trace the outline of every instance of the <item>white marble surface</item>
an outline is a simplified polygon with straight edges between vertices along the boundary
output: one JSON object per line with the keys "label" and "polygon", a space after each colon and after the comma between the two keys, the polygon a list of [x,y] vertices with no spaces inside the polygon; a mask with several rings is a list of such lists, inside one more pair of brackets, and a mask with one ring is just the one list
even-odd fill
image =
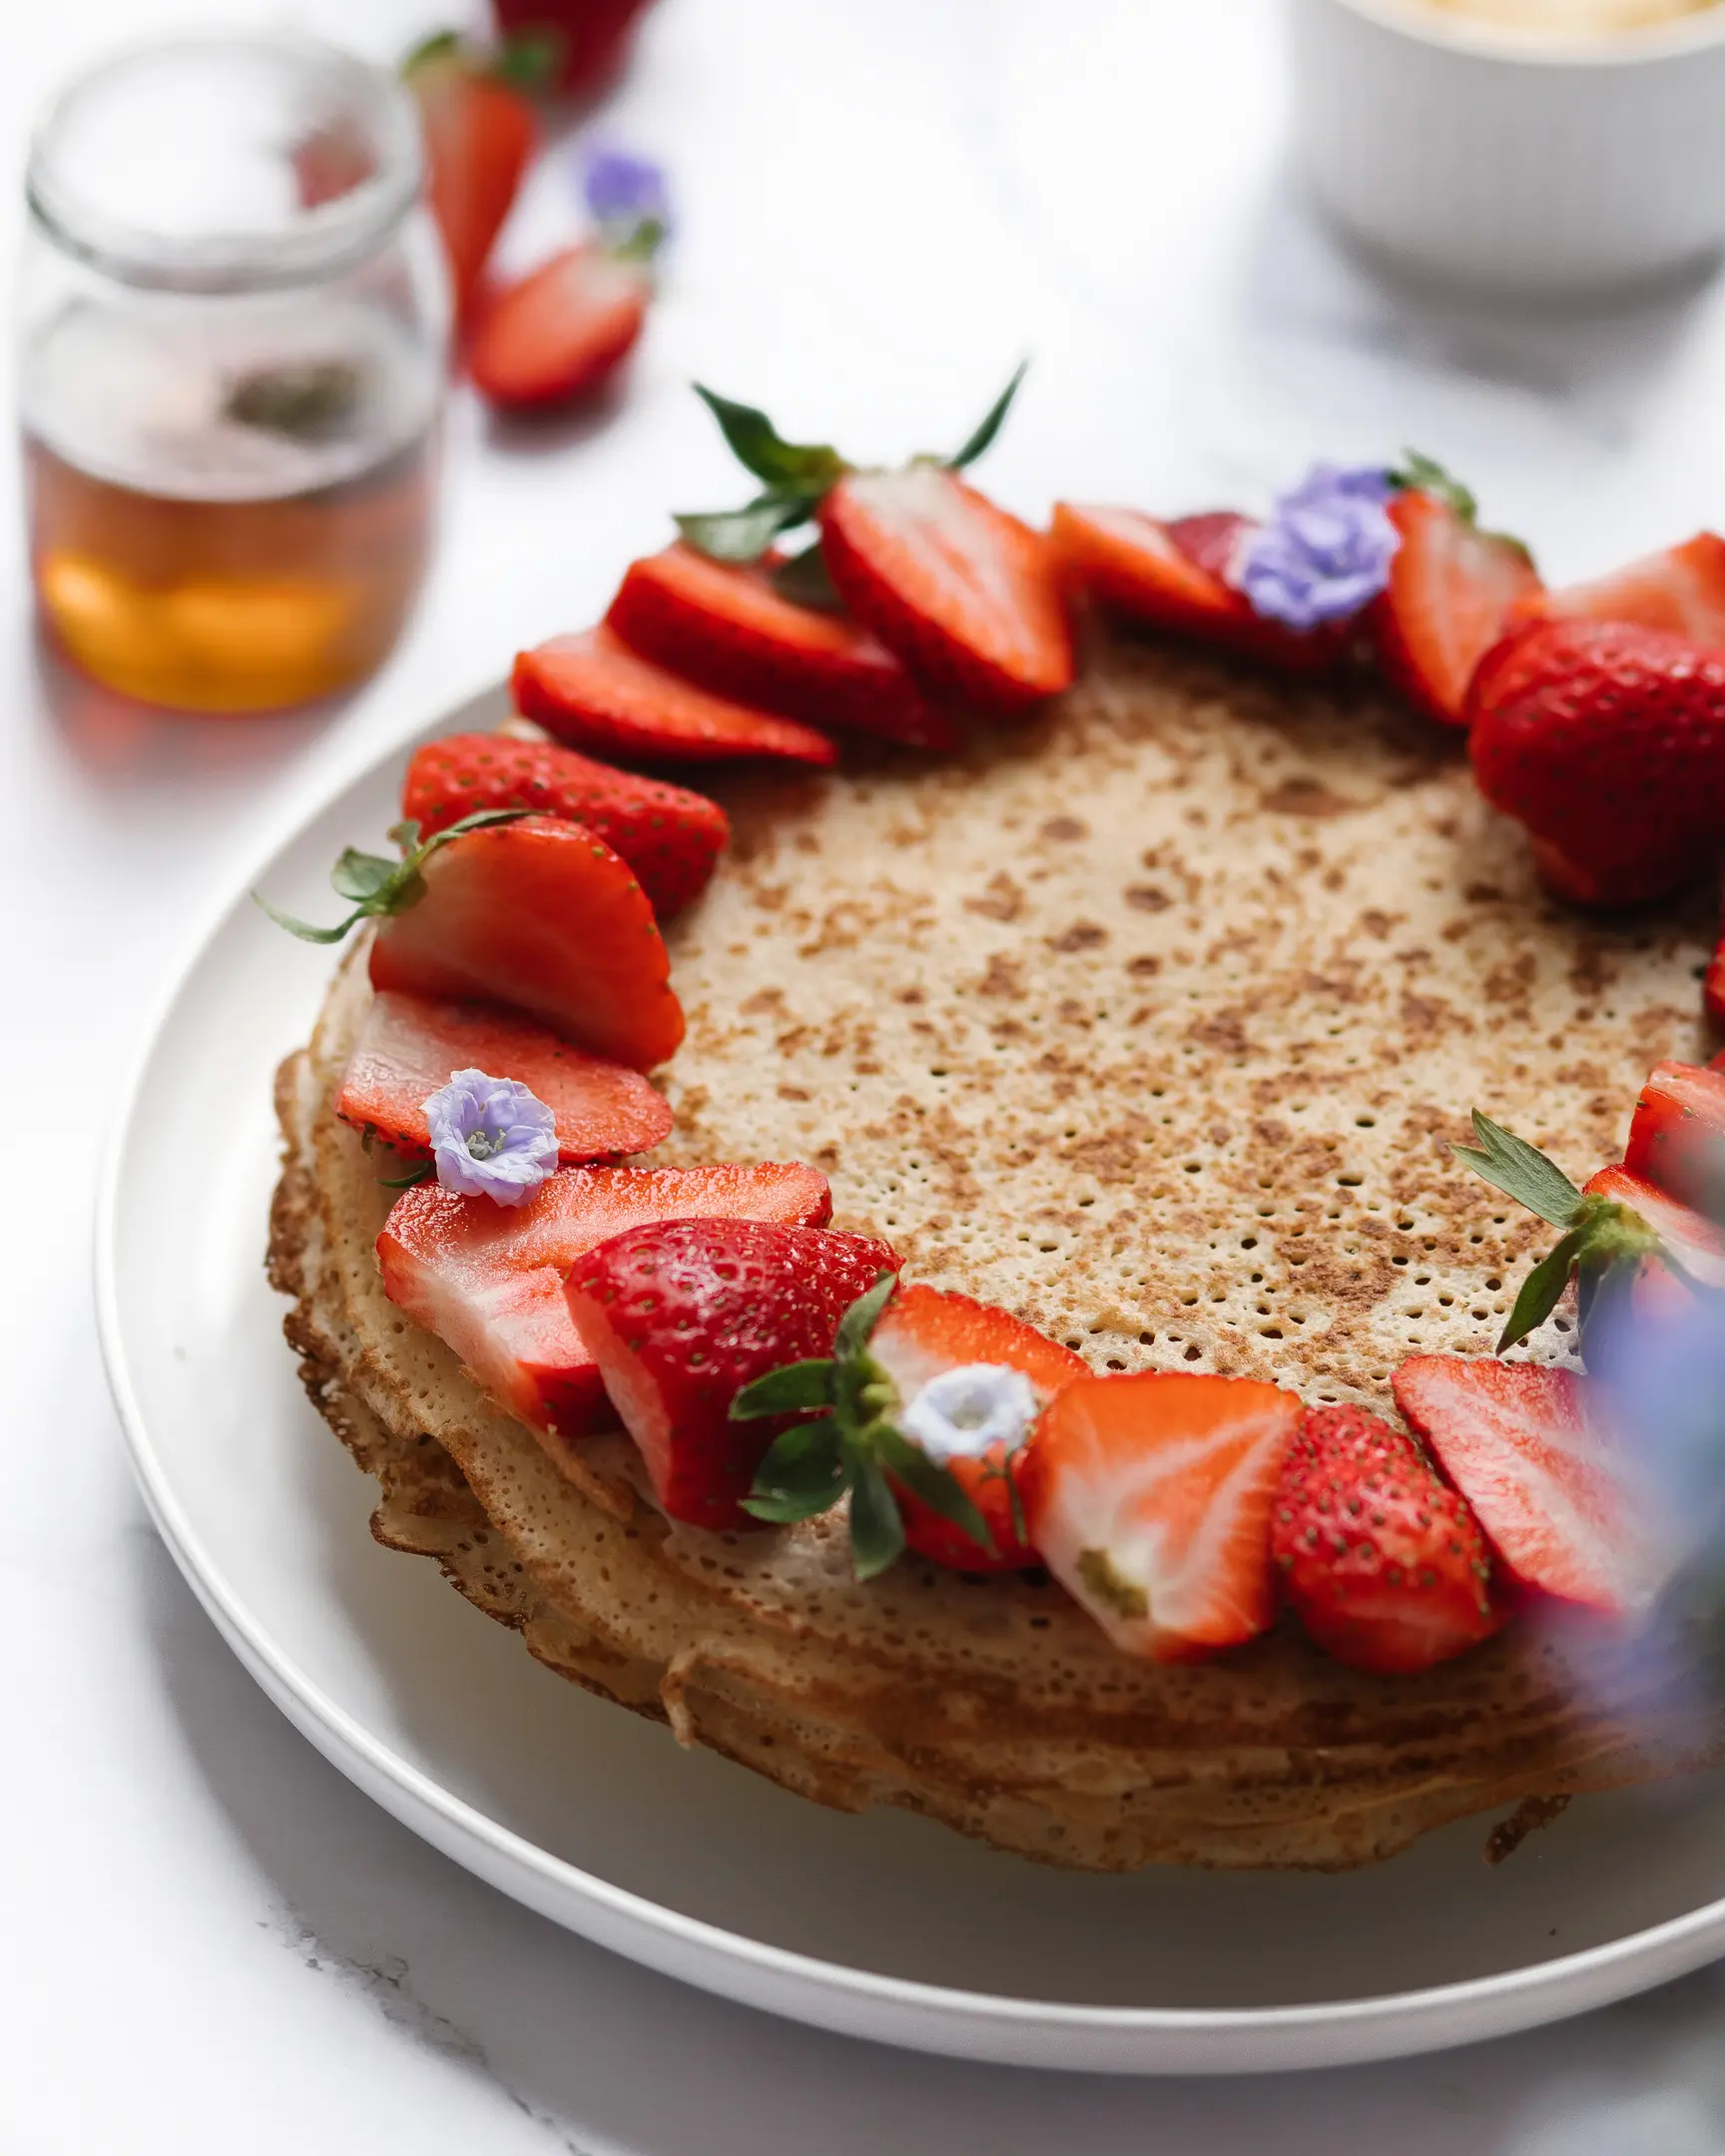
{"label": "white marble surface", "polygon": [[[11,2156],[395,2149],[644,2156],[1088,2151],[1313,2155],[1383,2143],[1411,2156],[1699,2156],[1725,2147],[1725,1981],[1713,1973],[1568,2027],[1405,2065],[1270,2081],[1159,2083],[1000,2073],[886,2052],[771,2022],[636,1970],[522,1912],[419,1845],[328,1770],[248,1683],[170,1566],[130,1485],[96,1353],[87,1283],[92,1149],[145,1008],[206,893],[230,873],[284,791],[362,739],[383,745],[534,638],[592,615],[626,556],[660,541],[666,507],[724,502],[738,487],[684,383],[693,372],[867,454],[958,437],[1021,349],[1038,363],[988,482],[1031,511],[1059,490],[1178,507],[1256,500],[1311,452],[1380,453],[1412,438],[1477,481],[1492,519],[1536,536],[1555,574],[1580,572],[1723,515],[1725,302],[1709,289],[1613,321],[1520,324],[1393,295],[1365,280],[1312,226],[1281,168],[1273,0],[664,0],[606,127],[672,162],[685,206],[683,246],[628,400],[608,418],[525,440],[456,405],[442,558],[413,632],[382,678],[340,711],[229,726],[148,718],[69,681],[32,638],[12,463],[5,468],[0,795],[9,999],[0,1092],[10,1204],[0,1238],[9,1531],[0,1535],[0,1622],[8,1735],[0,1781],[6,1947],[0,1971],[0,2146]],[[150,0],[0,1],[0,153],[12,202],[27,117],[59,74],[112,37],[188,15]],[[292,8],[204,4],[236,19],[286,14],[388,54],[436,16],[408,0],[301,0]],[[556,228],[565,173],[542,171],[510,245]]]}

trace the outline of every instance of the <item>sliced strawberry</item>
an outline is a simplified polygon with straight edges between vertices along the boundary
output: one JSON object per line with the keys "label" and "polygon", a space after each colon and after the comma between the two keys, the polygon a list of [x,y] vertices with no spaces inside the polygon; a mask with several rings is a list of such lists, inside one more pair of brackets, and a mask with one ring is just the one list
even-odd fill
{"label": "sliced strawberry", "polygon": [[1633,1476],[1589,1391],[1587,1380],[1561,1368],[1439,1355],[1415,1357],[1403,1363],[1392,1381],[1398,1407],[1431,1449],[1447,1477],[1465,1495],[1507,1573],[1524,1586],[1620,1616],[1642,1612],[1660,1587],[1666,1569]]}
{"label": "sliced strawberry", "polygon": [[740,1506],[772,1441],[800,1417],[794,1414],[737,1421],[729,1412],[739,1390],[756,1378],[789,1362],[829,1355],[844,1312],[900,1262],[885,1243],[816,1227],[781,1226],[742,1220],[693,1219],[646,1227],[613,1238],[578,1260],[567,1279],[567,1303],[583,1344],[598,1363],[612,1404],[640,1448],[657,1496],[670,1517],[715,1530],[758,1525]]}
{"label": "sliced strawberry", "polygon": [[845,615],[799,605],[782,595],[773,582],[771,557],[763,566],[739,566],[711,559],[682,541],[631,565],[606,617],[609,626],[639,655],[716,694],[782,717],[855,730],[927,749],[955,748],[961,736],[950,716],[931,705],[902,666],[872,635]]}
{"label": "sliced strawberry", "polygon": [[659,917],[665,919],[695,898],[708,883],[730,833],[724,809],[698,793],[598,763],[556,743],[516,740],[489,733],[448,736],[418,749],[408,766],[401,802],[402,812],[428,836],[478,810],[520,808],[581,823],[610,845],[631,866]]}
{"label": "sliced strawberry", "polygon": [[835,485],[820,504],[823,553],[834,582],[850,608],[929,689],[998,716],[1010,716],[1070,687],[1074,670],[1073,649],[1048,540],[943,468],[929,462],[894,472],[856,473]]}
{"label": "sliced strawberry", "polygon": [[[951,1568],[977,1574],[1027,1568],[1037,1559],[1025,1536],[1020,1484],[1032,1423],[1054,1394],[1089,1370],[1080,1356],[1004,1311],[982,1305],[961,1294],[914,1285],[899,1288],[871,1333],[867,1352],[888,1378],[897,1400],[882,1409],[903,1433],[952,1474],[987,1526],[992,1549],[979,1543],[888,1471],[910,1551]],[[989,1441],[984,1415],[1001,1390],[987,1381],[1004,1371],[1020,1373],[1028,1382],[1020,1425]],[[968,1400],[953,1378],[981,1374],[982,1385],[970,1384]]]}
{"label": "sliced strawberry", "polygon": [[1725,1232],[1622,1164],[1600,1170],[1582,1187],[1586,1196],[1602,1196],[1627,1206],[1641,1216],[1686,1273],[1702,1287],[1725,1291]]}
{"label": "sliced strawberry", "polygon": [[667,952],[650,904],[629,866],[609,846],[581,825],[535,816],[445,836],[420,869],[423,895],[379,921],[368,964],[372,987],[432,998],[502,1002],[525,1013],[594,1054],[645,1071],[669,1059],[683,1038],[683,1014],[671,987]]}
{"label": "sliced strawberry", "polygon": [[1275,1509],[1272,1549],[1288,1602],[1313,1640],[1333,1657],[1352,1666],[1388,1674],[1416,1673],[1438,1665],[1492,1635],[1503,1619],[1488,1597],[1490,1551],[1465,1499],[1438,1478],[1410,1437],[1356,1406],[1312,1409],[1285,1459]]}
{"label": "sliced strawberry", "polygon": [[1623,1169],[1715,1222],[1725,1220],[1725,1071],[1669,1061],[1656,1064],[1638,1098],[1625,1150]]}
{"label": "sliced strawberry", "polygon": [[1709,649],[1725,649],[1725,539],[1706,530],[1684,544],[1640,559],[1609,576],[1553,591],[1533,591],[1517,601],[1513,609],[1514,622],[1580,617],[1599,622],[1635,625],[1676,635]]}
{"label": "sliced strawberry", "polygon": [[824,768],[837,763],[837,749],[828,737],[798,723],[763,713],[702,690],[637,655],[604,625],[580,634],[558,637],[516,657],[512,686],[519,709],[565,742],[586,750],[651,760],[720,761],[766,756]]}
{"label": "sliced strawberry", "polygon": [[466,322],[477,297],[491,249],[515,199],[538,144],[538,125],[532,106],[520,92],[490,72],[450,34],[430,39],[406,64],[403,75],[418,105],[427,163],[427,198],[447,255],[457,322]]}
{"label": "sliced strawberry", "polygon": [[[1709,1016],[1718,1024],[1725,1025],[1725,936],[1723,934],[1705,971],[1703,990],[1704,1006]],[[1719,1067],[1717,1058],[1714,1067]]]}
{"label": "sliced strawberry", "polygon": [[597,243],[585,242],[562,251],[521,278],[483,294],[477,304],[467,361],[475,387],[493,406],[514,410],[534,410],[568,403],[597,390],[639,340],[653,293],[653,275],[645,264],[616,256]]}
{"label": "sliced strawberry", "polygon": [[1174,1372],[1081,1378],[1062,1389],[1041,1419],[1024,1471],[1023,1490],[1031,1541],[1051,1571],[1122,1649],[1155,1660],[1183,1660],[1247,1641],[1268,1627],[1276,1610],[1270,1527],[1283,1459],[1300,1426],[1304,1408],[1294,1394],[1250,1380]]}
{"label": "sliced strawberry", "polygon": [[565,1277],[579,1258],[606,1239],[647,1222],[704,1217],[746,1218],[816,1226],[831,1217],[831,1194],[825,1177],[800,1163],[677,1169],[610,1167],[560,1169],[524,1205],[512,1209],[426,1184],[407,1191],[392,1209],[376,1246],[385,1294],[416,1323],[438,1335],[496,1402],[535,1428],[576,1436],[607,1419],[603,1381],[573,1323],[564,1291]]}
{"label": "sliced strawberry", "polygon": [[1542,588],[1526,549],[1513,539],[1480,530],[1467,510],[1452,500],[1416,488],[1398,494],[1388,510],[1402,541],[1392,561],[1387,588],[1370,608],[1369,621],[1385,673],[1428,715],[1449,724],[1464,725],[1467,693],[1476,665],[1502,634],[1512,609]]}
{"label": "sliced strawberry", "polygon": [[423,1103],[459,1070],[472,1069],[525,1084],[555,1115],[560,1161],[588,1162],[648,1151],[669,1134],[673,1119],[669,1104],[638,1071],[585,1054],[544,1029],[496,1005],[431,1000],[394,991],[375,994],[367,1009],[337,1096],[336,1113],[357,1128],[408,1154],[429,1155],[430,1139]]}
{"label": "sliced strawberry", "polygon": [[1050,536],[1063,575],[1072,588],[1086,592],[1128,619],[1302,674],[1322,673],[1335,665],[1344,644],[1335,631],[1299,632],[1258,615],[1245,595],[1224,579],[1255,526],[1226,511],[1165,524],[1130,509],[1079,506],[1062,502],[1055,505]]}

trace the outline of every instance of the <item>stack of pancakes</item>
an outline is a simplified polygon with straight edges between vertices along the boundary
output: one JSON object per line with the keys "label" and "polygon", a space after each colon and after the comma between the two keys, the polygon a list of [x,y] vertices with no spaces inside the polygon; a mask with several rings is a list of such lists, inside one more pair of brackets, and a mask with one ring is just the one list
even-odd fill
{"label": "stack of pancakes", "polygon": [[[1096,1370],[1193,1369],[1274,1379],[1306,1397],[1388,1407],[1390,1373],[1410,1352],[1489,1353],[1520,1277],[1548,1234],[1450,1160],[1474,1104],[1547,1150],[1579,1180],[1616,1155],[1637,1090],[1654,1060],[1703,1055],[1696,978],[1712,922],[1700,912],[1625,923],[1584,919],[1540,894],[1520,836],[1475,795],[1460,740],[1365,695],[1292,690],[1164,652],[1106,648],[1061,706],[946,763],[883,754],[835,774],[727,781],[735,844],[707,896],[667,932],[689,1039],[664,1078],[678,1122],[657,1163],[802,1158],[832,1177],[837,1226],[889,1239],[914,1278],[1001,1305],[1078,1348]],[[330,1105],[368,988],[355,961],[339,972],[312,1042],[284,1065],[278,1094],[286,1146],[270,1259],[312,1400],[383,1489],[373,1531],[390,1547],[423,1553],[552,1669],[830,1806],[903,1805],[1022,1856],[1106,1871],[1148,1864],[1357,1866],[1469,1812],[1675,1774],[1725,1755],[1725,1709],[1668,1642],[1658,1654],[1593,1620],[1518,1620],[1483,1648],[1421,1677],[1375,1678],[1330,1662],[1288,1625],[1209,1664],[1158,1667],[1124,1657],[1055,1585],[973,1580],[908,1561],[867,1587],[852,1580],[844,1521],[718,1536],[666,1521],[620,1434],[549,1452],[383,1298],[371,1250],[392,1196]],[[1562,1315],[1532,1346],[1551,1358],[1569,1347]]]}

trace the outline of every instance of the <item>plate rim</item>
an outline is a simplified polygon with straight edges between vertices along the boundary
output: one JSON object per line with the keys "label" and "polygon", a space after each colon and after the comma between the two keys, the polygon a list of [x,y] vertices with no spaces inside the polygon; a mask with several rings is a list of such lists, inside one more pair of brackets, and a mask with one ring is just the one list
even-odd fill
{"label": "plate rim", "polygon": [[[245,870],[223,874],[147,1008],[107,1121],[94,1216],[94,1301],[102,1357],[129,1462],[155,1526],[201,1605],[265,1693],[329,1762],[401,1823],[508,1895],[582,1935],[699,1988],[829,2030],[940,2055],[1093,2072],[1185,2074],[1322,2068],[1416,2054],[1530,2029],[1668,1982],[1725,1953],[1725,1896],[1623,1936],[1545,1961],[1435,1986],[1304,2005],[1239,2008],[1121,2007],[1032,1999],[888,1975],[774,1944],[671,1907],[555,1856],[457,1796],[380,1740],[307,1677],[266,1629],[193,1528],[154,1445],[132,1376],[120,1304],[118,1235],[133,1128],[181,1007],[216,942],[264,874],[314,819],[417,743],[458,728],[464,715],[508,692],[507,676],[486,682],[380,747],[370,735],[313,762],[278,812],[260,819],[238,848]],[[592,1926],[574,1921],[558,1904],[592,1913]]]}

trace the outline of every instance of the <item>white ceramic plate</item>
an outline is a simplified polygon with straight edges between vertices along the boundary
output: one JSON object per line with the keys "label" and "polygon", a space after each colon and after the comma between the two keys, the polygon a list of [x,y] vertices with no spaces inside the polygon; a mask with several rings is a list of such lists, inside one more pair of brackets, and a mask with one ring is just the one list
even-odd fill
{"label": "white ceramic plate", "polygon": [[[1152,1872],[1121,1880],[1061,1874],[988,1853],[908,1816],[839,1817],[808,1804],[564,1683],[446,1586],[429,1563],[382,1551],[366,1532],[371,1492],[302,1397],[261,1265],[276,1152],[269,1093],[276,1060],[308,1031],[330,960],[272,927],[241,888],[227,902],[160,1011],[117,1130],[99,1216],[98,1285],[105,1352],[140,1481],[165,1540],[209,1612],[258,1681],[318,1750],[395,1816],[464,1866],[547,1916],[645,1963],[735,1999],[854,2034],[970,2057],[1090,2070],[1190,2072],[1334,2064],[1439,2047],[1556,2018],[1665,1981],[1725,1951],[1725,1785],[1717,1776],[1659,1792],[1582,1802],[1497,1871],[1481,1863],[1482,1823],[1462,1823],[1387,1866],[1340,1878]],[[395,754],[307,808],[246,879],[299,912],[328,917],[327,866],[345,842],[375,842],[392,819],[401,759]],[[504,707],[498,690],[442,719],[433,732],[492,725]]]}

